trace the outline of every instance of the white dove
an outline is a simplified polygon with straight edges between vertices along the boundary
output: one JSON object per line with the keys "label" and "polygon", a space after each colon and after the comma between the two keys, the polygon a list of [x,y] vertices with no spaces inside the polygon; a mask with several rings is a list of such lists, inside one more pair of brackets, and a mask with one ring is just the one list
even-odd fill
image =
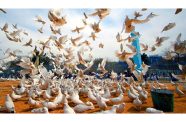
{"label": "white dove", "polygon": [[103,90],[105,90],[104,94],[101,96],[105,98],[110,98],[111,96],[110,91],[108,87],[107,87]]}
{"label": "white dove", "polygon": [[135,100],[133,100],[133,104],[135,105],[137,110],[140,111],[142,103],[139,99],[137,96]]}
{"label": "white dove", "polygon": [[23,83],[21,81],[18,87],[15,92],[16,94],[20,95],[25,93],[26,89]]}
{"label": "white dove", "polygon": [[105,110],[107,108],[107,104],[106,103],[103,99],[102,97],[97,95],[96,97],[96,101],[98,105],[101,110]]}
{"label": "white dove", "polygon": [[100,96],[103,101],[106,102],[110,101],[110,99],[105,98],[101,96],[99,92],[95,91],[96,92],[92,94],[94,94],[94,96],[98,97],[96,96]]}
{"label": "white dove", "polygon": [[82,86],[84,87],[80,88],[79,92],[83,94],[87,94],[88,92],[88,88],[86,86]]}
{"label": "white dove", "polygon": [[50,92],[48,89],[44,91],[43,98],[47,99],[51,99],[52,95],[51,97]]}
{"label": "white dove", "polygon": [[168,89],[168,88],[165,84],[161,83],[157,80],[156,81],[157,86],[158,86],[163,89]]}
{"label": "white dove", "polygon": [[5,108],[8,112],[13,113],[15,113],[15,107],[13,102],[10,96],[9,95],[8,93],[5,98]]}
{"label": "white dove", "polygon": [[142,88],[139,84],[138,86],[134,85],[133,84],[133,88],[137,90],[138,92],[142,91]]}
{"label": "white dove", "polygon": [[116,90],[116,93],[120,93],[119,94],[123,93],[123,91],[121,85],[118,84],[118,86]]}
{"label": "white dove", "polygon": [[156,108],[146,108],[146,113],[163,113],[163,111],[155,109]]}
{"label": "white dove", "polygon": [[85,104],[79,104],[77,105],[73,108],[75,112],[81,113],[88,110],[91,110],[95,108],[92,102],[87,102],[85,106]]}
{"label": "white dove", "polygon": [[143,103],[146,99],[147,101],[148,96],[148,92],[146,92],[143,90],[139,92],[139,98]]}
{"label": "white dove", "polygon": [[43,106],[43,107],[47,107],[49,109],[53,109],[57,108],[58,104],[57,104],[53,102],[49,102],[48,100],[41,102]]}
{"label": "white dove", "polygon": [[125,86],[121,85],[121,90],[122,88],[123,93],[125,93],[127,89],[126,90]]}
{"label": "white dove", "polygon": [[123,104],[115,105],[118,107],[116,111],[117,113],[121,113],[125,111],[124,110],[126,105],[125,103],[121,103]]}
{"label": "white dove", "polygon": [[77,91],[73,91],[72,96],[71,94],[70,98],[72,101],[73,102],[76,104],[84,104],[84,102],[79,99],[79,95]]}
{"label": "white dove", "polygon": [[175,90],[175,91],[178,95],[180,97],[186,95],[183,93],[184,92],[180,90],[177,84]]}
{"label": "white dove", "polygon": [[23,84],[22,81],[18,86],[17,88],[12,86],[11,87],[14,92],[18,95],[20,95],[24,93],[25,93],[26,89]]}
{"label": "white dove", "polygon": [[130,89],[131,93],[135,95],[135,96],[139,96],[139,95],[135,89],[134,89],[132,85],[130,85]]}
{"label": "white dove", "polygon": [[123,102],[124,98],[123,93],[122,93],[117,97],[109,99],[114,103]]}
{"label": "white dove", "polygon": [[48,110],[48,108],[46,107],[41,107],[43,108],[37,108],[30,111],[33,113],[49,113]]}
{"label": "white dove", "polygon": [[33,99],[30,97],[29,96],[28,104],[29,102],[30,106],[38,106],[42,103],[39,101],[37,101]]}
{"label": "white dove", "polygon": [[102,114],[116,114],[116,109],[117,111],[118,106],[114,105],[115,106],[111,106],[113,107],[109,110],[99,112]]}
{"label": "white dove", "polygon": [[132,100],[136,99],[138,97],[132,93],[131,92],[129,88],[128,93],[128,97]]}
{"label": "white dove", "polygon": [[100,95],[103,95],[105,91],[104,90],[102,87],[98,92]]}
{"label": "white dove", "polygon": [[14,99],[12,100],[15,100],[19,99],[23,96],[15,94],[15,92],[13,90],[10,96]]}
{"label": "white dove", "polygon": [[30,89],[29,91],[27,88],[27,92],[28,96],[33,98],[34,100],[37,96],[33,87],[33,85]]}
{"label": "white dove", "polygon": [[39,96],[43,94],[41,93],[45,92],[42,90],[38,87],[37,89],[36,87],[35,94]]}
{"label": "white dove", "polygon": [[97,101],[96,97],[94,96],[90,88],[88,88],[88,98],[94,101]]}
{"label": "white dove", "polygon": [[64,102],[65,100],[63,110],[65,114],[75,114],[75,112],[73,108],[72,108],[68,105],[68,101],[67,100],[65,95],[65,99]]}
{"label": "white dove", "polygon": [[57,96],[56,97],[53,102],[57,104],[65,103],[64,102],[64,96],[61,92],[61,90],[59,90],[59,92]]}

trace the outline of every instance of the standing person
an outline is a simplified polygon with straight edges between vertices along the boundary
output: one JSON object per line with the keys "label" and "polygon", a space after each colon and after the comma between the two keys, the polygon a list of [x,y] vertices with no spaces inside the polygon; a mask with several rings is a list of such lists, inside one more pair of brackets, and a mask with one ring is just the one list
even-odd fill
{"label": "standing person", "polygon": [[44,48],[40,51],[38,51],[36,45],[35,48],[33,52],[33,56],[32,61],[37,68],[40,64],[41,62],[41,57],[43,56],[44,50],[46,48],[42,47]]}
{"label": "standing person", "polygon": [[151,80],[154,80],[154,73],[152,73],[150,77]]}
{"label": "standing person", "polygon": [[159,81],[159,76],[157,72],[155,75],[157,81],[158,79]]}

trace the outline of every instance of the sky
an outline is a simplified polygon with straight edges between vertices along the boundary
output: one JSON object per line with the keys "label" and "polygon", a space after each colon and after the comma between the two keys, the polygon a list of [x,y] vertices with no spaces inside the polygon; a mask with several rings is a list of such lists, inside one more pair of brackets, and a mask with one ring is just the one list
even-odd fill
{"label": "sky", "polygon": [[[89,36],[93,30],[89,27],[87,27],[80,33],[83,35],[83,39],[79,42],[86,40],[86,39],[92,43],[93,50],[92,51],[94,58],[106,58],[110,60],[117,60],[117,58],[114,51],[119,50],[120,44],[116,41],[116,37],[117,33],[121,31],[126,14],[130,18],[134,18],[134,12],[137,11],[141,12],[144,15],[138,19],[143,19],[152,12],[159,16],[152,18],[148,23],[136,25],[135,24],[136,30],[140,32],[141,36],[139,39],[142,43],[148,44],[150,47],[155,44],[156,36],[169,36],[170,38],[164,42],[162,46],[158,48],[155,52],[147,52],[148,55],[162,55],[171,48],[171,44],[176,41],[176,38],[179,33],[182,33],[181,41],[186,39],[185,31],[186,29],[185,23],[186,19],[186,10],[183,10],[180,14],[175,15],[175,9],[149,9],[146,11],[141,11],[141,9],[134,9],[117,8],[113,9],[110,9],[110,14],[105,18],[104,18],[100,24],[101,32],[97,34],[98,37],[94,42]],[[4,52],[8,48],[13,49],[11,50],[20,49],[23,51],[23,55],[30,55],[30,53],[35,47],[27,47],[21,46],[26,43],[31,37],[36,45],[39,39],[40,40],[44,41],[52,34],[50,30],[50,25],[51,23],[48,18],[48,11],[51,9],[6,9],[7,14],[0,13],[0,27],[4,27],[2,26],[6,23],[10,24],[9,25],[9,30],[12,30],[12,24],[17,24],[20,29],[24,30],[29,33],[28,37],[24,36],[21,43],[12,42],[7,39],[5,33],[0,30],[0,47]],[[93,9],[62,9],[62,15],[66,16],[67,22],[61,29],[62,35],[68,35],[68,38],[72,37],[74,38],[78,36],[78,33],[73,33],[70,31],[76,27],[76,26],[80,27],[83,25],[82,20],[84,17],[82,12],[86,12],[88,15],[96,11]],[[44,33],[41,34],[36,30],[42,26],[42,25],[34,20],[37,15],[41,16],[47,23],[43,29]],[[168,31],[161,33],[162,28],[171,22],[175,22],[176,26],[172,29]],[[99,22],[98,16],[95,17],[89,17],[87,21],[89,23]],[[104,43],[104,48],[102,49],[98,47],[99,43]],[[4,57],[2,51],[0,51],[0,57],[2,58]],[[123,34],[124,39],[129,34]],[[59,53],[57,49],[54,48],[53,51]],[[129,51],[126,47],[124,48]]]}

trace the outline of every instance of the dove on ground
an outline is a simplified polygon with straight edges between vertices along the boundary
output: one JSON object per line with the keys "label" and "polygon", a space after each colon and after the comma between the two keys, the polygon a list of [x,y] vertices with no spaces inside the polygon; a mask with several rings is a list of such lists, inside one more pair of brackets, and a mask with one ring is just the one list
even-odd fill
{"label": "dove on ground", "polygon": [[32,113],[49,113],[48,110],[48,108],[47,107],[44,107],[40,108],[36,108],[31,110]]}
{"label": "dove on ground", "polygon": [[22,96],[20,95],[15,94],[15,92],[13,90],[10,96],[11,96],[11,99],[12,97],[14,101],[15,100],[22,98]]}
{"label": "dove on ground", "polygon": [[99,112],[102,114],[116,114],[116,113],[118,106],[113,105],[111,109],[109,110]]}
{"label": "dove on ground", "polygon": [[116,105],[117,107],[116,112],[119,113],[123,113],[126,105],[125,103],[120,103],[122,104]]}
{"label": "dove on ground", "polygon": [[55,102],[50,102],[47,100],[48,101],[43,101],[40,103],[44,106],[42,107],[46,107],[50,110],[51,108],[51,110],[57,108],[58,104],[54,103]]}
{"label": "dove on ground", "polygon": [[[64,105],[63,110],[65,114],[76,114],[76,113],[73,108],[72,108],[68,105],[68,101],[66,100],[65,101]],[[66,96],[65,98],[66,99]]]}
{"label": "dove on ground", "polygon": [[128,90],[128,95],[129,99],[133,100],[137,98],[139,96],[137,96],[130,92],[132,91]]}
{"label": "dove on ground", "polygon": [[101,110],[106,110],[107,106],[106,102],[104,101],[102,97],[97,95],[96,97],[96,101],[98,105]]}
{"label": "dove on ground", "polygon": [[137,110],[140,111],[141,109],[142,104],[141,100],[137,97],[137,98],[133,100],[133,103]]}
{"label": "dove on ground", "polygon": [[33,99],[30,97],[29,96],[28,104],[29,102],[30,106],[40,106],[41,102],[39,101],[37,101]]}
{"label": "dove on ground", "polygon": [[178,85],[175,86],[175,91],[178,96],[180,97],[185,96],[184,92],[179,89]]}
{"label": "dove on ground", "polygon": [[163,111],[155,109],[156,108],[146,108],[145,112],[146,110],[146,113],[163,113]]}
{"label": "dove on ground", "polygon": [[4,105],[6,109],[9,113],[15,113],[15,107],[13,102],[9,94],[8,93],[5,97],[5,105]]}
{"label": "dove on ground", "polygon": [[75,112],[79,113],[86,112],[84,111],[95,109],[95,108],[92,102],[88,102],[85,104],[79,104],[77,105],[73,108]]}
{"label": "dove on ground", "polygon": [[119,96],[114,98],[110,98],[110,102],[111,101],[114,103],[123,102],[124,98],[123,93],[119,93],[121,94]]}

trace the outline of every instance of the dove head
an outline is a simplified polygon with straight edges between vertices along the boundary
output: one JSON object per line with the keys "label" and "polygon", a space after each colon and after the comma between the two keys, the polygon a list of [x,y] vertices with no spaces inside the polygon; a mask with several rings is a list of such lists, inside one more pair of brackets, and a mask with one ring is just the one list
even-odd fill
{"label": "dove head", "polygon": [[89,101],[85,103],[87,104],[86,105],[92,106],[93,104],[93,103]]}
{"label": "dove head", "polygon": [[65,18],[66,17],[62,17],[62,19],[64,22],[65,25],[67,22]]}

